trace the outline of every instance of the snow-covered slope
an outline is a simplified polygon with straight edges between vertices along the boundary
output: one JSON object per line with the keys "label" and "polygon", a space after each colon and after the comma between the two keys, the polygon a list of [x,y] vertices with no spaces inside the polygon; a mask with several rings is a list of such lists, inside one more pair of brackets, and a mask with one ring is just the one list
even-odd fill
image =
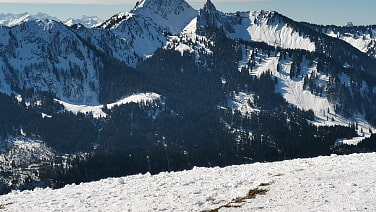
{"label": "snow-covered slope", "polygon": [[0,206],[2,210],[15,212],[20,211],[207,211],[217,209],[221,211],[365,211],[376,211],[374,202],[376,195],[376,153],[355,155],[322,157],[307,159],[301,159],[271,163],[261,163],[221,168],[195,168],[189,171],[163,173],[153,176],[149,174],[107,179],[96,182],[65,186],[64,188],[55,190],[47,189],[39,189],[21,192],[16,191],[0,197]]}
{"label": "snow-covered slope", "polygon": [[28,13],[14,14],[9,13],[7,14],[0,14],[0,25],[11,27],[12,26],[18,25],[31,20],[54,20],[59,21],[59,19],[55,17],[53,17],[47,14],[43,13],[37,13],[36,15],[32,15]]}
{"label": "snow-covered slope", "polygon": [[368,54],[369,56],[376,57],[376,25],[364,26],[356,26],[352,25],[342,26],[322,26],[310,24],[306,25],[310,27],[319,32],[324,33],[332,37],[340,39],[345,41],[361,51]]}
{"label": "snow-covered slope", "polygon": [[[288,103],[295,106],[300,109],[307,111],[311,110],[315,116],[315,121],[312,123],[319,126],[332,126],[336,125],[347,126],[351,123],[358,123],[360,127],[358,131],[359,136],[341,143],[350,143],[355,144],[365,137],[370,137],[369,128],[373,131],[376,129],[364,119],[364,114],[352,114],[353,117],[345,118],[335,112],[335,105],[329,101],[327,93],[330,75],[319,70],[317,58],[312,60],[304,57],[298,65],[299,75],[292,77],[293,66],[295,66],[293,57],[283,56],[279,54],[269,56],[267,52],[257,51],[252,48],[248,49],[243,46],[242,51],[243,58],[239,63],[239,71],[246,70],[253,76],[259,77],[264,73],[269,72],[276,78],[276,92],[280,93]],[[244,115],[250,114],[255,109],[250,107],[247,101],[239,101],[239,98],[243,100],[253,99],[253,93],[241,93],[240,96],[235,96],[232,102],[240,112]],[[316,93],[306,87],[308,79],[315,79],[314,85],[310,86],[319,88],[322,92]],[[338,77],[345,86],[350,87],[350,78],[346,74],[342,73]],[[363,80],[363,90],[369,89],[368,84]],[[250,66],[253,60],[255,62],[254,66]],[[365,96],[365,93],[360,94]]]}
{"label": "snow-covered slope", "polygon": [[276,46],[284,48],[297,49],[302,49],[310,51],[315,51],[315,43],[311,41],[309,37],[304,36],[295,29],[286,23],[277,21],[277,19],[274,19],[275,13],[271,11],[258,11],[254,12],[249,12],[236,14],[241,17],[241,23],[234,26],[234,32],[228,33],[230,38],[236,39],[237,38],[250,41],[264,42],[272,46]]}

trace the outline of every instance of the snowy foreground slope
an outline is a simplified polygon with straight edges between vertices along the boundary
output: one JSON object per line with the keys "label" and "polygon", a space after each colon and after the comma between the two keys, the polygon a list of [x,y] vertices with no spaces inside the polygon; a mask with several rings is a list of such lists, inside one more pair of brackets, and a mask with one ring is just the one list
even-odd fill
{"label": "snowy foreground slope", "polygon": [[[70,185],[58,190],[40,189],[34,191],[14,192],[0,197],[0,205],[1,211],[155,211],[205,211],[217,209],[221,211],[376,211],[375,201],[376,197],[376,153],[341,156],[336,156],[312,158],[270,163],[260,163],[222,168],[198,168],[188,171],[169,173],[163,173],[153,176],[149,174],[107,179],[96,182],[74,185]],[[251,191],[255,195],[246,195]]]}

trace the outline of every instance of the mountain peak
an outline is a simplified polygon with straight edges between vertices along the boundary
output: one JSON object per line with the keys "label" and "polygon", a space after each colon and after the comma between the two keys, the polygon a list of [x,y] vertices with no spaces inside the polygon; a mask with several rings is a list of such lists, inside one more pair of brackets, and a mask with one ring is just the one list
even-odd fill
{"label": "mountain peak", "polygon": [[216,7],[215,6],[211,1],[212,0],[207,0],[207,1],[204,6],[204,10],[205,9],[213,11],[216,11]]}
{"label": "mountain peak", "polygon": [[217,10],[215,6],[211,1],[212,0],[207,0],[207,1],[204,6],[199,12],[199,14],[197,18],[197,26],[200,27],[216,28],[225,30],[228,32],[234,32],[234,28],[233,27],[235,23],[239,22],[239,20],[235,20],[238,18],[227,16],[223,13]]}
{"label": "mountain peak", "polygon": [[158,14],[166,16],[167,13],[173,13],[176,15],[178,15],[188,9],[189,10],[193,10],[193,8],[184,0],[139,0],[134,7],[131,12],[136,14],[140,14],[141,13],[145,14],[144,10],[146,10],[146,12],[150,12],[151,11]]}
{"label": "mountain peak", "polygon": [[221,22],[220,19],[221,14],[220,13],[216,8],[213,3],[209,0],[207,0],[207,1],[204,6],[203,9],[200,10],[198,18],[198,25],[201,26],[213,28],[220,28],[223,26],[219,23]]}
{"label": "mountain peak", "polygon": [[173,34],[179,33],[193,18],[197,16],[197,11],[193,8],[184,0],[141,0],[136,3],[136,5],[131,12],[136,15],[144,17],[150,19],[155,23],[163,28],[167,29]]}

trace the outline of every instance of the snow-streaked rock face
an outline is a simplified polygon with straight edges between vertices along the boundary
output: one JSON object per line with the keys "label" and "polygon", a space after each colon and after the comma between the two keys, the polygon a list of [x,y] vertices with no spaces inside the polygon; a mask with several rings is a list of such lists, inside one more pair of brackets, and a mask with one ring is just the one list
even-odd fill
{"label": "snow-streaked rock face", "polygon": [[374,202],[376,195],[376,153],[355,155],[322,157],[307,159],[300,159],[271,163],[260,163],[222,168],[195,168],[189,171],[163,173],[153,176],[149,174],[107,179],[96,182],[65,186],[64,188],[55,190],[47,189],[39,189],[21,192],[15,191],[9,194],[0,196],[0,201],[3,211],[73,211],[192,211],[202,211],[216,209],[228,204],[236,198],[245,197],[250,190],[265,190],[264,194],[234,204],[230,207],[223,207],[218,211],[365,211],[370,212],[376,210]]}

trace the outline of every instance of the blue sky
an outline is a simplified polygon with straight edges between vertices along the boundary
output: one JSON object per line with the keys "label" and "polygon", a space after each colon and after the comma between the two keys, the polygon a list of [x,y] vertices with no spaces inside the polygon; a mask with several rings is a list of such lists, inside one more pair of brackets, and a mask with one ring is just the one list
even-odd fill
{"label": "blue sky", "polygon": [[[274,10],[297,21],[303,21],[321,24],[329,24],[344,25],[350,21],[357,25],[365,25],[376,24],[376,0],[281,0],[212,0],[219,10],[226,12],[265,10]],[[0,0],[0,13],[17,13],[28,12],[32,14],[39,12],[43,12],[64,20],[70,17],[78,18],[84,15],[94,15],[104,19],[108,18],[117,13],[131,10],[135,4],[137,0]],[[198,9],[203,6],[205,0],[187,0],[194,8]]]}

